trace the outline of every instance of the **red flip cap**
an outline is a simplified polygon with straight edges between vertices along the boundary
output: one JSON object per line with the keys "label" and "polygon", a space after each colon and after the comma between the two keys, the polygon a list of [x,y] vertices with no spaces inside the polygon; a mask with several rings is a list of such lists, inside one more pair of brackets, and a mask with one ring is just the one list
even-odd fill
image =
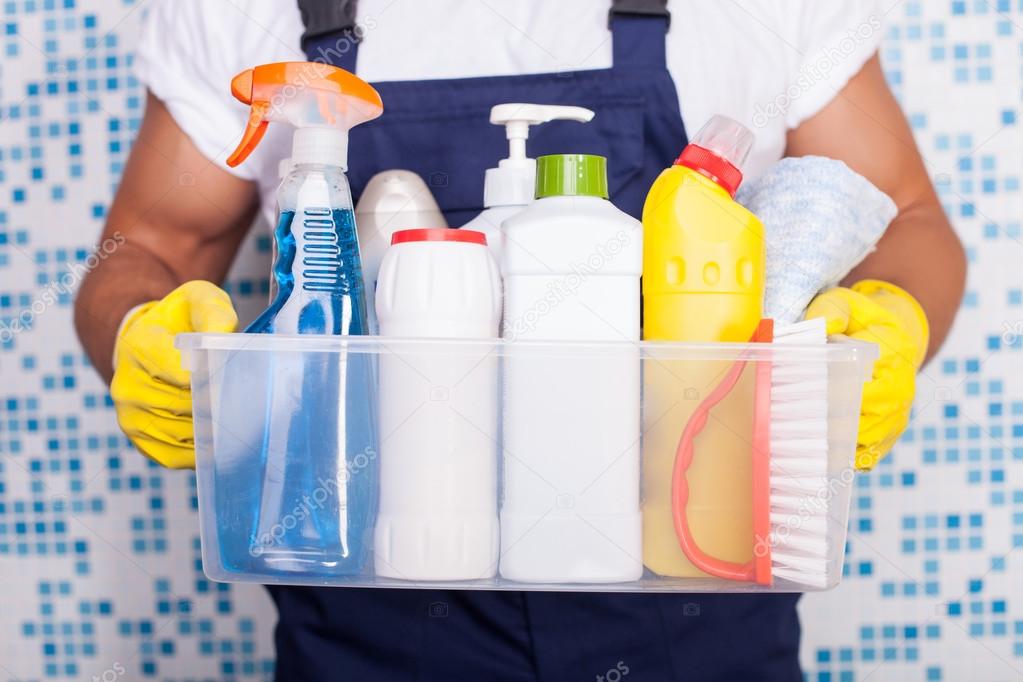
{"label": "red flip cap", "polygon": [[432,241],[472,243],[486,246],[487,242],[485,234],[481,232],[471,230],[448,228],[419,228],[398,231],[392,234],[391,245],[402,243]]}
{"label": "red flip cap", "polygon": [[690,142],[683,150],[675,162],[675,165],[681,165],[692,169],[704,175],[722,187],[734,198],[736,192],[742,181],[742,172],[734,165],[724,158],[705,148]]}

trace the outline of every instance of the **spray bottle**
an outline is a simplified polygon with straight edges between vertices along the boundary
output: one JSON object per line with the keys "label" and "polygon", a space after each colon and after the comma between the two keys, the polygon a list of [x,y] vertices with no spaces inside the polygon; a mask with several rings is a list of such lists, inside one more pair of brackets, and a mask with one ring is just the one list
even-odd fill
{"label": "spray bottle", "polygon": [[[269,307],[245,331],[254,333],[359,335],[367,333],[366,303],[350,189],[345,176],[349,128],[382,114],[381,98],[371,86],[344,70],[318,63],[294,62],[262,65],[238,74],[231,83],[232,95],[252,108],[241,142],[226,162],[231,166],[240,165],[258,144],[271,121],[284,121],[295,127],[289,170],[278,191],[279,220],[275,230],[276,254],[273,271],[277,292]],[[257,502],[261,507],[250,540],[250,554],[269,572],[340,575],[360,572],[368,554],[376,504],[375,470],[362,470],[358,476],[350,475],[350,462],[376,449],[374,369],[369,356],[352,353],[294,353],[275,357],[262,451],[264,474]],[[302,407],[306,401],[338,404],[334,419],[314,421]],[[311,510],[304,500],[321,488],[327,488],[324,503]],[[294,524],[282,523],[296,509],[308,509]]]}
{"label": "spray bottle", "polygon": [[427,226],[434,227],[448,227],[445,219],[428,187],[419,175],[409,170],[394,169],[377,173],[370,179],[362,193],[355,209],[363,271],[364,289],[366,293],[370,333],[377,333],[378,329],[375,305],[375,295],[378,275],[385,252],[391,244],[392,235],[399,231]]}
{"label": "spray bottle", "polygon": [[[376,91],[364,81],[336,67],[304,62],[266,64],[236,75],[231,86],[234,97],[251,106],[249,121],[238,147],[227,160],[229,167],[241,164],[259,143],[271,121],[284,121],[296,127],[288,170],[278,190],[279,221],[275,233],[278,251],[273,274],[279,291],[268,309],[247,328],[246,332],[366,334],[366,303],[362,287],[361,266],[350,189],[344,173],[347,168],[348,129],[382,114],[382,104]],[[292,268],[297,253],[302,255],[302,268]],[[303,229],[295,229],[297,216]]]}
{"label": "spray bottle", "polygon": [[[741,124],[723,116],[714,116],[697,134],[671,167],[662,172],[649,192],[643,211],[644,242],[643,273],[644,339],[697,342],[750,342],[762,315],[765,269],[764,229],[759,219],[733,199],[742,179],[741,167],[753,144],[753,134]],[[704,575],[682,554],[673,524],[670,482],[681,432],[703,397],[717,384],[731,362],[727,359],[720,362],[664,361],[646,364],[644,380],[643,502],[644,564],[660,575],[695,577]],[[752,539],[751,472],[752,377],[743,377],[725,400],[720,403],[695,447],[714,449],[706,456],[697,454],[688,473],[690,496],[687,508],[691,531],[703,549],[713,556],[736,562],[748,561]]]}
{"label": "spray bottle", "polygon": [[486,170],[484,185],[484,212],[462,227],[468,229],[483,232],[495,259],[500,263],[504,240],[501,226],[504,220],[516,214],[533,201],[535,192],[536,160],[526,156],[526,144],[530,126],[555,120],[590,121],[594,116],[594,112],[583,107],[518,103],[506,103],[493,106],[489,122],[496,125],[504,125],[509,143],[509,157],[501,160],[496,168]]}

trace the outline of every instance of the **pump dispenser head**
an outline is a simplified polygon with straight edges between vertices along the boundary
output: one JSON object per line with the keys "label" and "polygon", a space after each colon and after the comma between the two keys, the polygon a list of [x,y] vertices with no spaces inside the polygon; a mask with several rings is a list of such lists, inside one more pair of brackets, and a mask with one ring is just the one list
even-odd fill
{"label": "pump dispenser head", "polygon": [[755,141],[755,136],[750,130],[735,120],[722,115],[714,115],[697,133],[675,161],[675,165],[686,166],[704,175],[721,186],[733,197],[742,181],[741,167],[745,162]]}
{"label": "pump dispenser head", "polygon": [[319,163],[347,168],[348,129],[379,116],[383,109],[379,94],[368,83],[348,72],[333,66],[312,62],[282,62],[258,66],[238,74],[232,81],[231,90],[236,99],[251,106],[248,123],[238,146],[226,161],[232,168],[244,161],[261,140],[270,121],[285,121],[296,127],[291,158],[293,164]]}
{"label": "pump dispenser head", "polygon": [[490,122],[496,125],[504,125],[509,143],[509,156],[499,162],[498,167],[486,170],[484,192],[484,206],[488,208],[499,206],[524,206],[533,199],[535,189],[536,161],[526,156],[526,141],[529,135],[529,126],[556,120],[570,120],[588,123],[594,116],[594,112],[584,107],[519,103],[506,103],[494,106],[491,111]]}

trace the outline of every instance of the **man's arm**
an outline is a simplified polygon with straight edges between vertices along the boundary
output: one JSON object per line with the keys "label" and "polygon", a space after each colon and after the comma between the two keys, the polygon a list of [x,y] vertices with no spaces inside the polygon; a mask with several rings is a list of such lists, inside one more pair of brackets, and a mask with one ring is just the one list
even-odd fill
{"label": "man's arm", "polygon": [[908,291],[924,307],[930,326],[929,358],[939,349],[949,330],[963,295],[966,267],[963,249],[938,200],[906,119],[884,79],[879,59],[876,54],[825,108],[791,132],[788,137],[787,154],[791,156],[818,155],[839,159],[870,180],[896,202],[899,213],[874,251],[846,278],[846,285],[865,279],[878,279],[892,283]]}
{"label": "man's arm", "polygon": [[119,246],[84,279],[75,304],[75,325],[82,344],[100,374],[109,382],[113,372],[111,362],[117,329],[127,311],[138,304],[159,299],[184,282],[197,279],[222,282],[258,207],[255,184],[239,179],[209,161],[194,146],[159,100],[149,93],[144,118],[108,216],[101,240],[112,239]]}

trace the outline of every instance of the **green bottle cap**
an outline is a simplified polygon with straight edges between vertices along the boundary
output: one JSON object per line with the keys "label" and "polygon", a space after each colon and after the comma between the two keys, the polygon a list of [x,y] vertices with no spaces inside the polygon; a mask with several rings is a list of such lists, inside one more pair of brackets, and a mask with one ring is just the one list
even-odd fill
{"label": "green bottle cap", "polygon": [[536,181],[536,199],[554,196],[591,196],[607,199],[609,195],[606,170],[606,158],[598,155],[576,154],[543,155],[537,158]]}

